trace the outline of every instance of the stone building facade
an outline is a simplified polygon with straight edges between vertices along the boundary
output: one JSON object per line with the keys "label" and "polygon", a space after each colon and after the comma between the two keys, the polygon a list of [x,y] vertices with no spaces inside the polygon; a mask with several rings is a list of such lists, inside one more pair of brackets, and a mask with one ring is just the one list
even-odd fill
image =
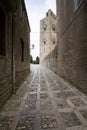
{"label": "stone building facade", "polygon": [[87,93],[87,0],[57,0],[57,20],[58,40],[58,64],[57,68],[58,74],[70,82],[75,85],[81,90],[86,93]]}
{"label": "stone building facade", "polygon": [[1,0],[0,3],[0,108],[2,107],[4,102],[11,96],[11,94],[15,92],[19,86],[23,81],[29,73],[30,69],[29,62],[29,54],[30,36],[30,27],[28,19],[25,5],[24,0],[5,0]]}
{"label": "stone building facade", "polygon": [[[57,40],[56,29],[56,25],[57,19],[56,21],[56,16],[52,11],[50,8],[46,14],[46,17],[41,20],[40,21],[40,64],[46,66],[46,67],[54,70],[54,68],[56,60],[54,55],[57,55],[54,53],[56,53],[55,49],[57,45]],[[53,58],[55,62],[53,62],[52,60]],[[52,61],[52,64],[51,62]]]}

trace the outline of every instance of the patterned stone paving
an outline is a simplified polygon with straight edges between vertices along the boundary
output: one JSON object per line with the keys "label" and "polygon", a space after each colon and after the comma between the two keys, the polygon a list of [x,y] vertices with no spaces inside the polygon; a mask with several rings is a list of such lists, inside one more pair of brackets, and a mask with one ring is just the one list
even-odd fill
{"label": "patterned stone paving", "polygon": [[53,83],[53,80],[50,78],[48,78],[48,82],[51,83]]}
{"label": "patterned stone paving", "polygon": [[73,98],[75,99],[71,99],[71,102],[76,106],[86,106],[86,105],[83,101],[82,99],[78,98]]}
{"label": "patterned stone paving", "polygon": [[53,93],[54,98],[63,98],[63,94],[60,92],[55,92],[57,93]]}
{"label": "patterned stone paving", "polygon": [[74,87],[71,86],[73,85],[66,84],[68,83],[52,72],[42,67],[35,65],[36,66],[31,66],[32,68],[32,72],[22,86],[21,86],[16,94],[12,96],[12,97],[6,104],[0,113],[0,130],[49,130],[86,130],[87,126],[87,96],[80,92]]}
{"label": "patterned stone paving", "polygon": [[32,83],[31,88],[33,88],[36,87],[34,88],[38,87],[38,84],[36,83]]}
{"label": "patterned stone paving", "polygon": [[41,83],[45,83],[46,81],[41,79],[40,82]]}
{"label": "patterned stone paving", "polygon": [[0,130],[10,130],[10,126],[14,118],[15,117],[3,116],[0,115]]}
{"label": "patterned stone paving", "polygon": [[[23,100],[23,96],[25,96],[20,94],[20,96],[18,92],[15,97],[15,94],[13,95],[11,99],[13,100],[17,100],[15,101],[19,100],[21,100],[19,101]],[[11,101],[10,102],[11,104]]]}
{"label": "patterned stone paving", "polygon": [[28,91],[31,92],[37,92],[37,88],[29,88]]}
{"label": "patterned stone paving", "polygon": [[34,130],[34,115],[24,115],[26,116],[21,116],[17,124],[16,130]]}
{"label": "patterned stone paving", "polygon": [[26,101],[25,105],[24,106],[24,110],[36,110],[36,100],[29,100],[31,101]]}
{"label": "patterned stone paving", "polygon": [[82,110],[80,111],[84,118],[87,120],[87,110]]}
{"label": "patterned stone paving", "polygon": [[45,87],[42,87],[41,86],[40,91],[46,91],[49,90]]}
{"label": "patterned stone paving", "polygon": [[69,106],[65,99],[60,99],[59,101],[59,98],[56,102],[56,103],[58,107],[58,109],[69,108]]}
{"label": "patterned stone paving", "polygon": [[35,80],[31,83],[35,83],[35,84],[39,83],[38,80]]}
{"label": "patterned stone paving", "polygon": [[28,94],[27,99],[27,100],[31,99],[29,100],[36,100],[37,98],[37,93],[31,93],[33,94]]}
{"label": "patterned stone paving", "polygon": [[6,111],[17,111],[18,110],[21,103],[21,100],[10,100],[10,102],[5,106],[3,110]]}
{"label": "patterned stone paving", "polygon": [[41,114],[41,126],[43,129],[47,129],[52,128],[50,129],[54,128],[57,128],[58,127],[56,119],[54,114]]}
{"label": "patterned stone paving", "polygon": [[64,120],[65,126],[68,127],[78,126],[82,124],[81,123],[80,121],[75,114],[76,113],[71,112],[67,112],[65,113],[61,113],[62,117]]}
{"label": "patterned stone paving", "polygon": [[40,83],[40,87],[47,87],[46,83]]}
{"label": "patterned stone paving", "polygon": [[60,85],[62,90],[65,90],[70,89],[68,87],[63,84],[61,85]]}
{"label": "patterned stone paving", "polygon": [[40,93],[40,99],[47,99],[48,97],[48,93]]}
{"label": "patterned stone paving", "polygon": [[41,101],[40,102],[41,110],[48,110],[52,109],[52,104],[50,100],[43,100]]}
{"label": "patterned stone paving", "polygon": [[77,95],[75,92],[71,91],[63,91],[64,95],[66,98],[74,96],[78,96]]}
{"label": "patterned stone paving", "polygon": [[60,87],[59,86],[54,84],[50,84],[50,86],[52,90],[52,91],[56,91],[60,90]]}

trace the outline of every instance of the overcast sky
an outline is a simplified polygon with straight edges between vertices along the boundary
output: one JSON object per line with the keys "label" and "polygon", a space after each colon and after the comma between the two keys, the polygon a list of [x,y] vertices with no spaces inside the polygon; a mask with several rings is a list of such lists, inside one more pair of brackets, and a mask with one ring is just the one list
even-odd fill
{"label": "overcast sky", "polygon": [[25,0],[26,7],[28,15],[30,25],[31,29],[30,42],[31,46],[33,44],[35,44],[35,47],[32,51],[31,49],[31,54],[33,57],[33,59],[35,59],[37,55],[38,57],[40,52],[39,50],[40,48],[39,49],[40,43],[40,20],[44,18],[48,9],[51,9],[56,15],[56,0]]}

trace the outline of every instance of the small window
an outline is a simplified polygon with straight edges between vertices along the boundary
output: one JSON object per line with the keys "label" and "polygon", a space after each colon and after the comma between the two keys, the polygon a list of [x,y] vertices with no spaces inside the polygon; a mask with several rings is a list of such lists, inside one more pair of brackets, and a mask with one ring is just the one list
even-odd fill
{"label": "small window", "polygon": [[44,20],[42,23],[44,24]]}
{"label": "small window", "polygon": [[44,41],[44,45],[46,45],[46,41]]}
{"label": "small window", "polygon": [[44,31],[46,31],[46,27],[44,27]]}
{"label": "small window", "polygon": [[52,25],[52,30],[55,31],[56,30],[55,25]]}
{"label": "small window", "polygon": [[55,44],[55,41],[53,41],[53,44]]}
{"label": "small window", "polygon": [[47,18],[48,16],[48,11],[46,14]]}
{"label": "small window", "polygon": [[45,23],[43,26],[44,31],[46,31],[47,27],[47,25]]}
{"label": "small window", "polygon": [[22,39],[21,40],[21,60],[23,63],[24,59],[24,43]]}
{"label": "small window", "polygon": [[51,13],[51,17],[53,15],[52,11]]}

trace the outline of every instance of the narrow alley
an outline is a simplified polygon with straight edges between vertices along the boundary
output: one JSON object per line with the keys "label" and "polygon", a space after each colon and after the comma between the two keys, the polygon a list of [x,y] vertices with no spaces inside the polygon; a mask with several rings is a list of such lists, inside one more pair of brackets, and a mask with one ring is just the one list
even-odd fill
{"label": "narrow alley", "polygon": [[0,114],[0,130],[49,130],[87,130],[87,97],[73,86],[57,75],[51,71],[39,65],[31,65],[31,73],[23,84],[19,89],[16,94],[12,96],[2,110]]}

